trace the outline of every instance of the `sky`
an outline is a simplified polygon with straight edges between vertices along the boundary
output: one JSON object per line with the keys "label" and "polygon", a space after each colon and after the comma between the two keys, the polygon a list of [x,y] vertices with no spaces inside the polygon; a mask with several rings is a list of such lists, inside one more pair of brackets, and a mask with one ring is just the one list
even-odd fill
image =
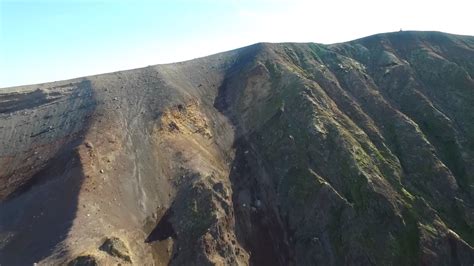
{"label": "sky", "polygon": [[405,30],[433,30],[466,35],[474,35],[474,0],[400,0],[396,1],[376,0],[220,0],[68,0],[0,0],[0,88],[53,81],[142,67],[150,65],[183,61],[245,46],[258,42],[304,42],[333,43],[347,41],[378,33]]}

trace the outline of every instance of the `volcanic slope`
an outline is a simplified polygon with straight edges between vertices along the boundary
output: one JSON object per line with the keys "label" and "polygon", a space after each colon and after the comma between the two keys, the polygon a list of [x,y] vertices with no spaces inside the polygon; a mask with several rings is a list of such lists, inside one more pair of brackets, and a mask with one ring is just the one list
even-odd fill
{"label": "volcanic slope", "polygon": [[397,32],[376,35],[345,43],[326,45],[311,43],[261,43],[235,50],[189,61],[43,84],[0,89],[0,265],[55,264],[84,265],[249,265],[473,265],[474,256],[474,37],[432,32]]}

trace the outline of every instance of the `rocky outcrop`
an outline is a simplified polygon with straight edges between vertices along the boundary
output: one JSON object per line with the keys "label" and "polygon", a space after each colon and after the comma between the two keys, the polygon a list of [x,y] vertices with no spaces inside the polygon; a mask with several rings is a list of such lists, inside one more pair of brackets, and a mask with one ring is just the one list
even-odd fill
{"label": "rocky outcrop", "polygon": [[97,265],[128,263],[139,265],[446,265],[471,265],[474,261],[474,126],[474,38],[434,32],[398,32],[377,35],[341,44],[259,44],[191,61],[95,76],[69,81],[5,89],[0,95],[0,243],[0,264],[65,264],[88,254]]}
{"label": "rocky outcrop", "polygon": [[98,265],[95,258],[91,256],[87,255],[83,255],[85,256],[80,256],[74,259],[68,263],[68,266],[94,266]]}
{"label": "rocky outcrop", "polygon": [[100,247],[100,250],[105,252],[112,256],[117,257],[124,260],[125,261],[130,263],[132,262],[130,257],[128,248],[127,247],[123,241],[116,237],[111,237],[113,238],[107,238],[104,242]]}

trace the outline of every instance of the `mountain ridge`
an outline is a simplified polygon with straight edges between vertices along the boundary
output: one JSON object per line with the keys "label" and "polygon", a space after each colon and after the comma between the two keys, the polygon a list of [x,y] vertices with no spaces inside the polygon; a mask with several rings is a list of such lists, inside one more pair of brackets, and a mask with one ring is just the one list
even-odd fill
{"label": "mountain ridge", "polygon": [[167,63],[148,65],[148,66],[136,68],[119,70],[84,76],[62,79],[54,81],[50,81],[28,84],[0,87],[0,89],[11,89],[28,86],[37,86],[54,82],[62,82],[71,81],[84,78],[103,75],[112,74],[120,72],[124,72],[138,70],[143,69],[148,67],[152,67],[162,65],[169,65],[183,63],[204,58],[235,51],[248,48],[254,46],[262,45],[295,44],[317,44],[330,46],[335,45],[347,43],[356,42],[373,38],[382,37],[394,34],[415,34],[444,35],[448,36],[457,37],[471,38],[474,36],[468,35],[457,34],[438,31],[426,31],[409,30],[405,31],[399,31],[380,33],[375,34],[359,38],[354,39],[349,41],[339,42],[326,44],[322,43],[310,42],[259,42],[255,43],[245,46],[216,53],[208,55],[198,57],[182,61]]}
{"label": "mountain ridge", "polygon": [[[431,32],[409,32],[405,31],[371,36],[344,43],[327,45],[312,43],[259,43],[238,49],[188,61],[104,74],[70,80],[9,88],[0,94],[0,181],[0,218],[0,240],[0,263],[19,264],[38,262],[46,264],[75,263],[84,256],[98,264],[117,263],[151,264],[284,265],[344,264],[469,265],[474,261],[473,205],[474,189],[474,37]],[[120,252],[108,253],[100,248],[103,243],[115,243]]]}

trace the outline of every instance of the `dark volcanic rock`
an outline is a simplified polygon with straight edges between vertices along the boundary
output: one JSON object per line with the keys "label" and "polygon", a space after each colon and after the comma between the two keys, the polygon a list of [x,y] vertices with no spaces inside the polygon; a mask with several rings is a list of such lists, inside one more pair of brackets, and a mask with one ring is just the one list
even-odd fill
{"label": "dark volcanic rock", "polygon": [[76,258],[68,263],[68,266],[96,266],[98,265],[96,260],[94,257],[89,255],[84,255],[86,256],[80,256]]}
{"label": "dark volcanic rock", "polygon": [[124,260],[128,262],[131,262],[131,260],[128,249],[124,243],[123,242],[123,241],[118,238],[114,237],[105,240],[103,244],[101,245],[99,249],[107,253],[112,256],[117,257]]}
{"label": "dark volcanic rock", "polygon": [[372,36],[340,44],[257,44],[224,53],[180,63],[155,66],[53,83],[2,89],[0,102],[0,265],[21,265],[34,263],[63,264],[80,254],[91,254],[107,236],[119,235],[121,240],[109,237],[102,246],[99,259],[106,264],[130,261],[138,265],[365,265],[473,265],[474,259],[474,38],[434,32],[398,32]]}

